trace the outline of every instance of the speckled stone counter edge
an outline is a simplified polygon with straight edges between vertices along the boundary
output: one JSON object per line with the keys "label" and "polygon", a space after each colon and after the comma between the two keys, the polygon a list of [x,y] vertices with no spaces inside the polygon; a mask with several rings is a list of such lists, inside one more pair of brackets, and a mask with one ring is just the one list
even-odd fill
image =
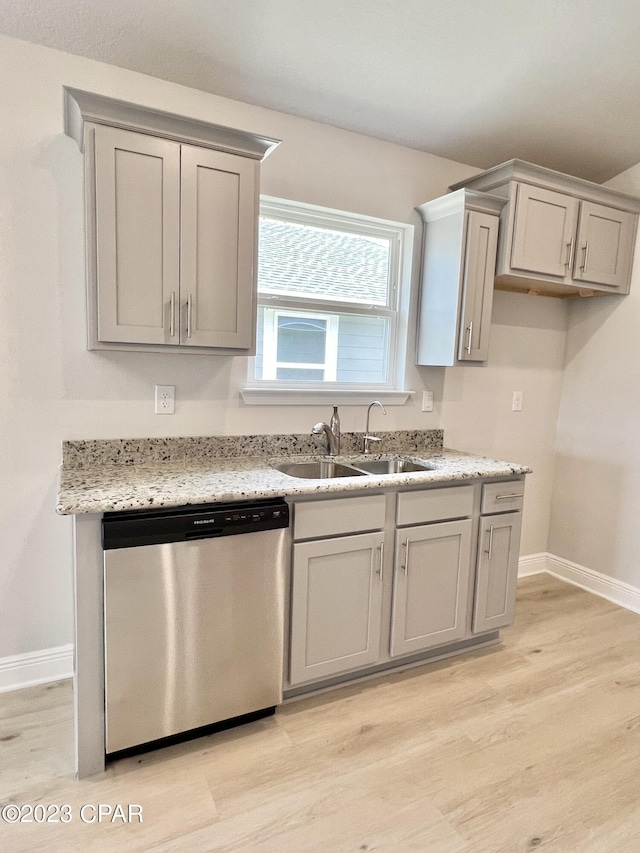
{"label": "speckled stone counter edge", "polygon": [[[94,468],[104,465],[142,465],[162,462],[183,463],[252,457],[266,457],[324,453],[324,437],[305,434],[284,435],[214,436],[154,438],[143,439],[81,440],[63,442],[63,465],[65,469]],[[385,452],[408,452],[420,450],[438,451],[443,448],[443,429],[375,432],[382,440],[379,446]],[[357,453],[362,449],[363,433],[342,432],[341,453]]]}
{"label": "speckled stone counter edge", "polygon": [[[238,453],[238,439],[232,440],[237,456],[222,456],[220,444],[215,446],[216,453],[209,456],[195,452],[201,446],[197,440],[188,440],[180,457],[171,457],[170,452],[179,449],[160,440],[153,441],[155,451],[162,450],[155,460],[139,452],[148,444],[134,441],[139,454],[137,463],[129,445],[123,454],[123,442],[70,443],[75,451],[80,447],[88,453],[74,457],[83,459],[85,464],[71,465],[68,458],[62,466],[56,511],[61,514],[95,513],[255,499],[277,496],[307,496],[395,487],[428,486],[446,482],[460,482],[472,479],[520,476],[531,472],[527,466],[482,457],[441,447],[442,432],[397,433],[384,436],[388,454],[372,454],[369,459],[400,452],[418,461],[428,461],[427,470],[419,472],[318,479],[292,477],[275,467],[281,460],[323,458],[325,452],[308,454],[308,444],[296,445],[288,441],[266,441],[264,436],[251,437],[248,452],[246,438],[241,445],[245,453]],[[346,449],[339,460],[351,463],[362,457],[356,443],[355,454]],[[110,446],[117,461],[102,452]],[[264,455],[249,455],[257,445]]]}

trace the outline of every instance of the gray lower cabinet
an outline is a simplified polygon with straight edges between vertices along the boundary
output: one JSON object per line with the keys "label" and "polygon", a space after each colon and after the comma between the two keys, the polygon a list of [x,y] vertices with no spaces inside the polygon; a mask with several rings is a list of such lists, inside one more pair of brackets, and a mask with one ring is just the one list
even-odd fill
{"label": "gray lower cabinet", "polygon": [[391,657],[414,653],[463,638],[467,631],[466,621],[471,545],[472,519],[459,520],[407,528],[397,531],[392,616]]}
{"label": "gray lower cabinet", "polygon": [[491,515],[481,518],[479,529],[476,586],[473,621],[473,633],[481,633],[510,625],[514,617],[522,512],[508,512],[501,514]]}
{"label": "gray lower cabinet", "polygon": [[447,648],[462,641],[472,644],[513,621],[524,483],[522,479],[488,483],[458,483],[368,495],[295,501],[293,509],[293,543],[291,564],[288,681],[284,688],[300,692],[363,670],[390,668],[433,652],[447,654]]}
{"label": "gray lower cabinet", "polygon": [[357,669],[376,663],[379,657],[382,608],[382,582],[383,532],[375,532],[325,540],[296,543],[293,550],[291,605],[290,680],[292,685]]}

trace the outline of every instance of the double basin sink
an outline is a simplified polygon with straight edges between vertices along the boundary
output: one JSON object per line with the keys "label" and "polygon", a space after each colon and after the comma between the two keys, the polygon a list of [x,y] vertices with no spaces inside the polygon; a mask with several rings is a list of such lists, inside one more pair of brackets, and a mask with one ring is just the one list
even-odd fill
{"label": "double basin sink", "polygon": [[395,456],[386,459],[364,460],[347,464],[329,459],[313,461],[288,462],[276,464],[274,467],[281,472],[294,477],[312,479],[330,479],[344,477],[409,473],[433,470],[434,466],[428,463],[416,462],[411,459],[399,456]]}

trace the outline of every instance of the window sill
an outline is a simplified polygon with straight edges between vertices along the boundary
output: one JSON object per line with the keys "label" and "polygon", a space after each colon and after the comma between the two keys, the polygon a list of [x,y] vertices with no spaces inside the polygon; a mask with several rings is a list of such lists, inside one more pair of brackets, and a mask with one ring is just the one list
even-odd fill
{"label": "window sill", "polygon": [[247,387],[240,390],[243,401],[247,405],[292,406],[324,404],[331,401],[335,405],[359,405],[366,406],[374,400],[378,400],[386,406],[403,406],[409,398],[414,395],[414,391],[379,390],[373,389],[337,389],[265,388]]}

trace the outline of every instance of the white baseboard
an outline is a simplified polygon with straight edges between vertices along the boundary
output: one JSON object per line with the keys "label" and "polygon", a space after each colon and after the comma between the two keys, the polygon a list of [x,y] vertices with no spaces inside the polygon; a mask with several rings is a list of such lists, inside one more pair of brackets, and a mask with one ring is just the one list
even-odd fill
{"label": "white baseboard", "polygon": [[518,577],[525,577],[546,572],[548,569],[548,554],[544,553],[523,556],[519,558]]}
{"label": "white baseboard", "polygon": [[[634,612],[640,613],[640,589],[633,586],[549,553],[539,553],[519,558],[518,578],[539,574],[544,572],[577,586]],[[0,693],[73,677],[73,644],[61,646],[11,657],[0,658]]]}
{"label": "white baseboard", "polygon": [[546,572],[551,575],[572,584],[633,612],[640,613],[640,589],[627,583],[549,553],[543,553],[520,558],[518,577],[523,577],[542,572]]}
{"label": "white baseboard", "polygon": [[6,692],[72,677],[73,673],[73,644],[67,644],[62,646],[14,656],[0,658],[0,693]]}

